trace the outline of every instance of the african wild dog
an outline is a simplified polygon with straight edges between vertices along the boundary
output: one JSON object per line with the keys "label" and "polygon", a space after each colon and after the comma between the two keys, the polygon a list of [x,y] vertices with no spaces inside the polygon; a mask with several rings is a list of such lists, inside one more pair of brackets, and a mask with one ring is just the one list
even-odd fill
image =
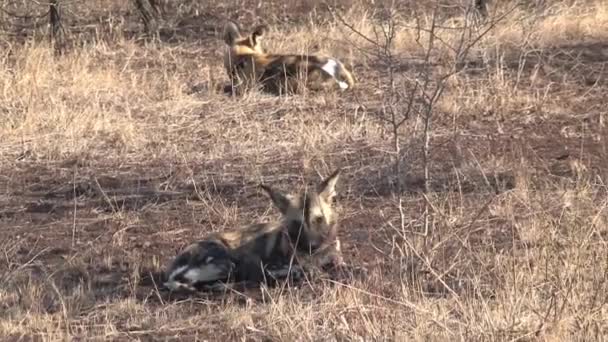
{"label": "african wild dog", "polygon": [[190,289],[211,289],[225,282],[250,282],[259,283],[269,280],[286,278],[290,275],[302,276],[304,271],[293,256],[301,256],[305,259],[313,260],[313,265],[323,268],[343,265],[339,241],[337,235],[337,215],[333,207],[333,200],[336,194],[335,186],[340,174],[340,168],[318,185],[317,189],[310,189],[294,196],[280,192],[268,186],[260,185],[269,196],[282,215],[282,221],[278,222],[254,224],[243,229],[212,234],[205,239],[191,245],[178,255],[167,270],[165,286],[173,291],[181,288]]}
{"label": "african wild dog", "polygon": [[298,92],[301,84],[310,89],[323,89],[337,85],[342,91],[353,87],[355,83],[352,75],[341,62],[334,58],[319,55],[275,54],[267,53],[260,43],[267,29],[264,25],[256,27],[250,35],[242,35],[236,23],[230,22],[226,26],[224,32],[224,40],[227,45],[227,49],[224,55],[224,66],[231,81],[230,90],[235,91],[242,87],[249,88],[257,84],[265,91],[276,94]]}

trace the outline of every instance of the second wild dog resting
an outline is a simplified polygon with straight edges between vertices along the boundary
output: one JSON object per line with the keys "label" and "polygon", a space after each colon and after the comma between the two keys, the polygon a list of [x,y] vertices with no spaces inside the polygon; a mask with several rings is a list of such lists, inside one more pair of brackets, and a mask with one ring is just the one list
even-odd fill
{"label": "second wild dog resting", "polygon": [[293,258],[293,253],[316,260],[315,265],[321,267],[342,266],[343,262],[337,232],[337,217],[332,204],[336,193],[335,188],[340,172],[339,168],[318,185],[317,189],[310,189],[294,196],[283,193],[268,186],[261,186],[282,214],[282,220],[278,222],[254,224],[243,229],[211,234],[205,239],[191,245],[178,255],[166,271],[165,286],[171,290],[186,289],[190,290],[201,289],[212,289],[223,282],[249,282],[260,283],[266,280],[285,278],[291,274],[302,275],[303,270]]}
{"label": "second wild dog resting", "polygon": [[266,30],[266,26],[258,26],[250,35],[242,35],[239,29],[235,23],[229,21],[224,31],[224,40],[227,46],[224,56],[224,65],[231,82],[231,88],[233,92],[243,87],[248,88],[259,84],[264,91],[276,94],[298,92],[301,84],[310,89],[324,89],[328,87],[336,86],[342,90],[351,89],[355,83],[352,75],[341,62],[334,58],[318,55],[278,54],[267,53],[262,47],[261,42]]}

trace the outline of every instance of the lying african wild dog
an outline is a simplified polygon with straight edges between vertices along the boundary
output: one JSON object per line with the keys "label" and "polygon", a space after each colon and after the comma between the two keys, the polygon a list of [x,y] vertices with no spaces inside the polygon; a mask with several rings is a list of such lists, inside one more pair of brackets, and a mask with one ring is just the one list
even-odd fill
{"label": "lying african wild dog", "polygon": [[282,214],[282,220],[278,222],[254,224],[243,229],[212,234],[205,239],[191,245],[178,255],[167,270],[165,286],[170,290],[185,289],[191,290],[200,289],[213,289],[227,282],[249,282],[258,283],[286,278],[290,276],[301,277],[304,271],[293,256],[301,256],[313,261],[314,265],[322,268],[343,266],[343,262],[337,232],[337,216],[332,205],[336,193],[335,186],[340,174],[339,168],[318,185],[317,189],[310,189],[295,196],[283,193],[267,186],[260,185]]}
{"label": "lying african wild dog", "polygon": [[263,25],[256,27],[251,34],[243,36],[235,23],[229,21],[224,31],[224,40],[227,46],[224,56],[224,66],[231,81],[231,86],[227,87],[233,92],[241,87],[249,88],[257,84],[261,85],[263,90],[276,94],[299,92],[301,84],[310,89],[324,89],[337,85],[342,91],[353,87],[355,82],[351,74],[340,61],[334,58],[319,55],[273,54],[267,53],[260,43],[267,28]]}

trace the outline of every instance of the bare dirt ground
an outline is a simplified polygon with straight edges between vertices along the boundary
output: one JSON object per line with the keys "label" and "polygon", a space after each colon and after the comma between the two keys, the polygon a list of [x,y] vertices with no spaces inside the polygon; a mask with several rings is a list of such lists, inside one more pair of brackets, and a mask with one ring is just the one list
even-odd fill
{"label": "bare dirt ground", "polygon": [[[158,38],[146,38],[134,8],[117,1],[65,2],[63,16],[67,42],[62,55],[48,45],[45,7],[36,2],[4,1],[0,5],[0,113],[0,335],[3,340],[281,340],[550,341],[602,341],[608,337],[607,175],[607,125],[608,5],[602,1],[559,1],[543,6],[524,3],[478,41],[467,59],[468,66],[450,78],[434,111],[430,156],[430,191],[424,194],[422,118],[414,115],[399,129],[401,173],[394,175],[393,131],[382,117],[389,85],[386,64],[321,3],[289,1],[167,4]],[[368,270],[347,280],[315,279],[299,286],[174,298],[159,289],[158,274],[182,247],[212,231],[219,231],[279,216],[257,186],[261,181],[289,190],[321,178],[339,166],[345,171],[338,185],[344,259]],[[263,20],[272,29],[265,43],[271,52],[330,52],[351,66],[360,84],[351,92],[308,93],[278,97],[254,91],[233,99],[220,90],[227,80],[221,61],[223,44],[219,36],[224,18],[237,19],[245,29]],[[410,32],[415,15],[427,19],[433,4],[406,0],[397,5],[399,27],[394,49],[398,87],[419,72],[421,51]],[[384,3],[335,2],[334,10],[364,33],[381,24]],[[446,23],[462,15],[455,2],[443,1],[441,16]],[[432,55],[437,70],[450,65],[450,51],[440,47]],[[498,12],[508,9],[509,2],[494,1]],[[396,192],[395,178],[400,177],[404,191]],[[455,38],[446,30],[445,41]]]}

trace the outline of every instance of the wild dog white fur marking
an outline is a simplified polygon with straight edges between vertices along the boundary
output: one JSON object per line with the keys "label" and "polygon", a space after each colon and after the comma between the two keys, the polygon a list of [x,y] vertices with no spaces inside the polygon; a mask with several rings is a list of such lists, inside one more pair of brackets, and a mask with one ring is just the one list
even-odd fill
{"label": "wild dog white fur marking", "polygon": [[[178,268],[169,275],[168,280],[164,285],[171,290],[175,290],[181,288],[189,288],[191,287],[182,282],[175,280],[175,278],[184,272],[183,276],[189,283],[204,282],[211,282],[219,279],[226,273],[223,269],[214,264],[208,264],[201,267],[192,268],[186,265]],[[213,257],[208,257],[207,262],[213,261]]]}
{"label": "wild dog white fur marking", "polygon": [[338,65],[336,61],[332,59],[328,59],[328,61],[322,66],[322,70],[323,70],[335,78]]}
{"label": "wild dog white fur marking", "polygon": [[193,283],[200,281],[201,282],[212,281],[216,280],[221,277],[225,272],[220,268],[216,265],[212,264],[208,264],[203,267],[195,268],[191,268],[184,274],[184,278],[188,280]]}
{"label": "wild dog white fur marking", "polygon": [[340,67],[337,61],[331,58],[320,68],[324,71],[330,75],[335,79],[339,86],[342,90],[348,89],[349,86],[347,82],[342,81],[338,79],[338,72],[337,72]]}
{"label": "wild dog white fur marking", "polygon": [[174,280],[175,277],[187,269],[189,269],[188,268],[187,264],[186,266],[182,266],[176,269],[169,275],[168,280],[163,285],[173,291],[178,289],[184,287],[184,284],[181,283]]}

